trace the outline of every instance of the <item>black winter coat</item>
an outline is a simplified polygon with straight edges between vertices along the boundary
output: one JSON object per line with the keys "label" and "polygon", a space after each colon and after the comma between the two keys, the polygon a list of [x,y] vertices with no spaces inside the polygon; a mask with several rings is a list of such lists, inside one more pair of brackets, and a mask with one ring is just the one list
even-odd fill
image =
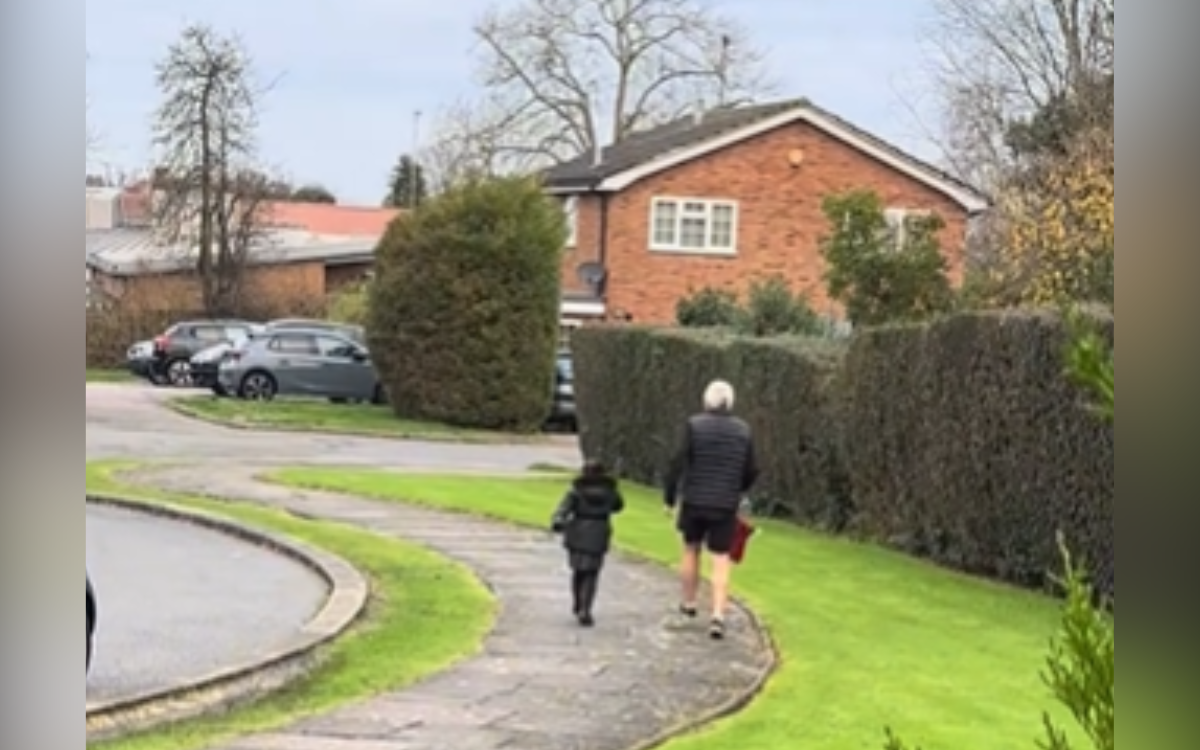
{"label": "black winter coat", "polygon": [[612,517],[624,511],[625,503],[615,480],[604,477],[600,478],[578,478],[562,501],[554,516],[553,527],[555,531],[563,534],[565,548],[572,552],[593,555],[603,555],[609,551],[613,533]]}

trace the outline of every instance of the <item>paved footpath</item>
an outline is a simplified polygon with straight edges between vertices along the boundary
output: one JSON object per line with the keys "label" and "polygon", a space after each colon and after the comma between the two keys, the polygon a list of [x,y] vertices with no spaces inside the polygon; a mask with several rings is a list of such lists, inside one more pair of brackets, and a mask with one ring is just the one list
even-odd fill
{"label": "paved footpath", "polygon": [[[213,750],[621,750],[648,747],[672,731],[728,710],[756,686],[771,663],[768,645],[743,611],[732,616],[728,642],[708,642],[701,623],[683,630],[670,626],[669,612],[678,595],[674,577],[665,569],[615,557],[604,576],[595,630],[581,631],[570,617],[563,552],[549,534],[412,507],[271,486],[254,480],[254,468],[224,465],[218,472],[204,467],[153,469],[137,476],[135,481],[167,489],[260,503],[308,517],[338,521],[421,543],[468,565],[492,588],[501,605],[498,622],[480,654],[411,689],[296,724],[280,732],[246,738]],[[547,516],[555,499],[547,497]]]}

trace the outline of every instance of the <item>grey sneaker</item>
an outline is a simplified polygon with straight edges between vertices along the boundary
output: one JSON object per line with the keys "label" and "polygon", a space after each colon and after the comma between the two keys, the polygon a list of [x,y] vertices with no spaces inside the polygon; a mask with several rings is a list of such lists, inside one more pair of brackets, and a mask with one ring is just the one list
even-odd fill
{"label": "grey sneaker", "polygon": [[726,627],[724,621],[718,618],[714,618],[710,623],[709,634],[710,638],[715,641],[723,641],[726,636]]}

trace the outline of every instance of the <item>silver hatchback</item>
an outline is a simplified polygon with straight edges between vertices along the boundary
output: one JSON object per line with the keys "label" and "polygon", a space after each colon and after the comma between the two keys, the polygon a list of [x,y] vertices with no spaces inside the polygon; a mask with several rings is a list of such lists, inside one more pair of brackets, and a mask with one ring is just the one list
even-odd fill
{"label": "silver hatchback", "polygon": [[385,400],[384,391],[365,346],[347,336],[328,330],[286,329],[266,332],[241,344],[237,349],[229,353],[221,364],[218,373],[219,384],[226,392],[245,399],[269,401],[281,396],[325,398],[335,402],[364,402],[381,403]]}

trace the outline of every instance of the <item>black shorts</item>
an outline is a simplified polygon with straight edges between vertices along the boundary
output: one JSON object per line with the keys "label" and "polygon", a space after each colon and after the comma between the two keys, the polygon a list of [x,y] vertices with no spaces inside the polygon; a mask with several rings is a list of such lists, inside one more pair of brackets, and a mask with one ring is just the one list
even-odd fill
{"label": "black shorts", "polygon": [[690,547],[706,547],[711,554],[724,555],[731,554],[737,534],[738,518],[736,511],[723,511],[700,508],[690,508],[685,505],[680,512],[678,520],[678,530],[682,534],[685,544]]}

